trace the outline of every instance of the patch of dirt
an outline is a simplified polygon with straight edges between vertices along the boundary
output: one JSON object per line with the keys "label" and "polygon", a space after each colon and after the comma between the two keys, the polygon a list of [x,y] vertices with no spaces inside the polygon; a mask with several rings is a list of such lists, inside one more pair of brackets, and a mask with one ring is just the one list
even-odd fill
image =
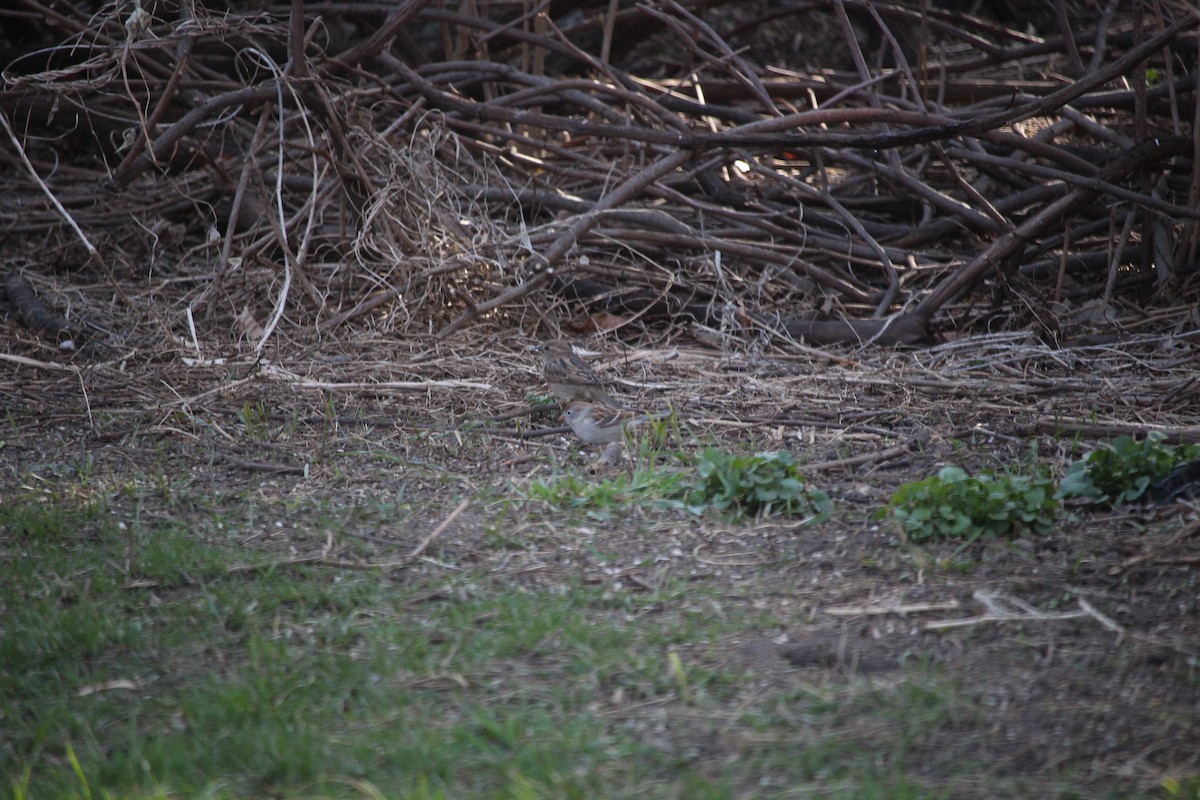
{"label": "patch of dirt", "polygon": [[[730,638],[702,655],[742,671],[758,690],[858,686],[863,698],[883,697],[906,676],[928,674],[955,686],[953,707],[910,739],[906,772],[935,786],[967,761],[983,765],[993,779],[1047,787],[1066,774],[1088,785],[1150,790],[1165,776],[1195,773],[1200,727],[1198,537],[1175,536],[1200,516],[1192,503],[1081,513],[1048,533],[1005,540],[906,548],[888,524],[869,519],[896,486],[953,462],[976,468],[1017,462],[1036,444],[1040,459],[1062,467],[1077,444],[1062,410],[1087,404],[1089,425],[1187,431],[1189,411],[1179,392],[1195,373],[1153,369],[1155,353],[1131,349],[1082,355],[984,339],[938,351],[844,353],[835,361],[750,347],[721,353],[681,342],[597,343],[598,365],[618,378],[625,396],[644,408],[674,403],[685,421],[686,448],[710,442],[732,449],[787,449],[812,466],[809,479],[834,495],[838,509],[832,522],[808,530],[786,521],[734,524],[642,510],[595,524],[523,505],[519,488],[565,470],[586,472],[593,454],[566,436],[553,411],[529,400],[542,393],[534,336],[482,347],[478,341],[432,347],[409,341],[298,342],[259,364],[229,345],[221,363],[190,364],[181,352],[82,366],[50,366],[50,353],[9,322],[10,350],[43,366],[18,365],[0,387],[8,417],[0,471],[3,493],[105,487],[116,506],[130,502],[120,487],[167,481],[162,497],[205,497],[205,507],[146,510],[185,518],[229,506],[302,509],[240,532],[249,546],[285,556],[353,562],[367,546],[375,561],[395,560],[391,580],[438,573],[448,563],[485,566],[495,578],[535,590],[558,586],[567,575],[620,592],[649,592],[670,582],[695,587],[699,613],[751,609],[778,624]],[[754,743],[701,726],[672,740],[700,761],[734,758]],[[869,748],[874,724],[848,715],[833,724]],[[989,796],[985,781],[955,796]],[[453,515],[462,498],[480,498]]]}

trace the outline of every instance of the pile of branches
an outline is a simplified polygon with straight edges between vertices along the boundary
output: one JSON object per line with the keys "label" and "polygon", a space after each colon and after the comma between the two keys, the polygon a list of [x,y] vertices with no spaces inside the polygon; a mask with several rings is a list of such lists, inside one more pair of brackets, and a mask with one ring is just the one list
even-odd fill
{"label": "pile of branches", "polygon": [[[282,318],[327,330],[368,321],[448,336],[464,326],[546,314],[547,300],[587,309],[585,325],[688,322],[717,337],[749,329],[830,342],[920,343],[946,326],[994,325],[997,315],[1061,344],[1064,313],[1089,303],[1168,306],[1198,294],[1197,246],[1200,241],[1200,106],[1196,99],[1199,13],[1191,0],[976,4],[987,17],[933,8],[929,2],[646,0],[413,0],[397,3],[292,2],[287,10],[234,1],[221,11],[167,1],[126,5],[16,0],[1,10],[6,197],[0,201],[0,227],[13,238],[70,230],[111,277],[169,237],[187,261],[204,265],[186,304],[197,315],[230,312],[261,348]],[[129,223],[142,242],[121,241],[114,232]]]}

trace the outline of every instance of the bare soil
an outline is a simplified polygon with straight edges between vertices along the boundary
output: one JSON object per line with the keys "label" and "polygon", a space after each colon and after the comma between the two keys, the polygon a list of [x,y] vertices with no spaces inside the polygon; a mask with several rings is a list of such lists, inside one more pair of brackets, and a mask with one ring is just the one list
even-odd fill
{"label": "bare soil", "polygon": [[[1107,428],[1190,429],[1195,366],[1160,368],[1154,345],[1082,353],[1050,350],[1010,335],[909,352],[844,351],[827,358],[747,347],[722,353],[682,341],[604,342],[599,362],[621,381],[624,395],[645,408],[672,402],[682,409],[686,449],[701,441],[735,449],[788,449],[809,465],[809,479],[836,497],[835,519],[811,530],[780,520],[740,524],[639,510],[601,523],[550,513],[522,500],[521,487],[540,477],[592,468],[546,407],[528,401],[541,392],[532,336],[431,345],[362,333],[356,340],[289,342],[258,363],[233,340],[205,351],[199,363],[187,342],[169,342],[107,361],[65,362],[10,321],[4,325],[11,367],[0,389],[7,425],[0,457],[3,493],[78,485],[84,494],[105,486],[119,507],[122,486],[164,480],[161,506],[144,512],[185,518],[252,503],[290,510],[286,526],[245,530],[246,546],[337,563],[365,541],[387,541],[393,554],[423,548],[422,572],[437,572],[439,561],[477,564],[512,584],[542,589],[569,575],[634,593],[677,580],[723,599],[699,613],[752,609],[777,622],[721,642],[714,656],[765,691],[863,681],[882,688],[917,669],[940,675],[957,688],[949,723],[913,732],[906,773],[935,787],[965,759],[986,766],[975,786],[956,785],[955,796],[987,796],[998,785],[1050,788],[1067,775],[1078,785],[1151,791],[1165,778],[1200,770],[1200,631],[1195,504],[1079,512],[1047,534],[918,548],[903,546],[890,523],[870,519],[896,486],[952,463],[977,468],[1016,463],[1031,453],[1061,468]],[[752,752],[756,742],[728,735],[710,718],[673,745],[714,764]],[[416,514],[400,523],[331,524],[328,511],[399,497],[411,503]],[[872,730],[849,715],[836,723],[841,735],[870,748]],[[427,539],[464,493],[477,498],[434,538]],[[79,295],[97,304],[109,291],[99,282]],[[423,388],[387,387],[387,382],[422,382]],[[1079,437],[1070,419],[1093,432]],[[394,581],[419,573],[397,569]]]}

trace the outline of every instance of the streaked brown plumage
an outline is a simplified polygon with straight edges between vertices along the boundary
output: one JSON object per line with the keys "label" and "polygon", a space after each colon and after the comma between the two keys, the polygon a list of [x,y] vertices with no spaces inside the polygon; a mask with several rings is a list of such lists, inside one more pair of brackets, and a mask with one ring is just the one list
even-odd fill
{"label": "streaked brown plumage", "polygon": [[595,372],[590,365],[576,354],[571,343],[566,340],[560,339],[545,343],[543,351],[543,378],[553,394],[564,402],[580,400],[607,405],[616,408],[621,408],[620,404],[612,398],[607,389],[610,383]]}
{"label": "streaked brown plumage", "polygon": [[608,404],[592,403],[580,400],[569,402],[562,416],[578,437],[586,442],[594,444],[608,444],[623,441],[626,430],[636,427],[650,420],[648,415],[631,410],[616,408]]}

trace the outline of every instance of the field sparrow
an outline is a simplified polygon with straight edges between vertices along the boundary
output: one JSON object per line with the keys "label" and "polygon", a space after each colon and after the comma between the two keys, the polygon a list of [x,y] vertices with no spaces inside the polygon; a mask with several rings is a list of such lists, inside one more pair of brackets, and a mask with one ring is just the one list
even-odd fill
{"label": "field sparrow", "polygon": [[604,404],[592,403],[581,400],[574,400],[568,404],[562,415],[577,436],[586,442],[594,444],[608,444],[624,441],[625,430],[634,428],[650,420],[648,415]]}
{"label": "field sparrow", "polygon": [[546,343],[543,350],[543,377],[553,394],[564,402],[580,400],[603,404],[616,408],[621,407],[609,394],[606,387],[610,382],[601,377],[581,358],[575,353],[571,342],[560,339]]}

